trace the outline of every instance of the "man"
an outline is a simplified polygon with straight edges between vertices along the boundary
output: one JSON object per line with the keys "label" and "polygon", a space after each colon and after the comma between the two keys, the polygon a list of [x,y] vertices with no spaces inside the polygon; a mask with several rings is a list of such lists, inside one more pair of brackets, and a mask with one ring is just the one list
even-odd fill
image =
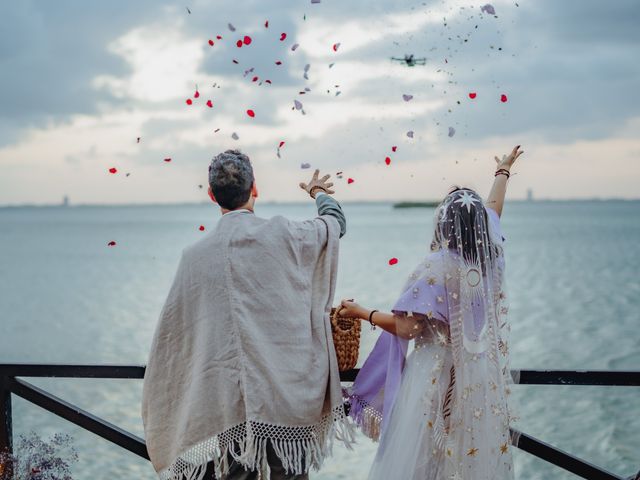
{"label": "man", "polygon": [[148,453],[161,479],[200,479],[214,476],[227,480],[252,479],[306,479],[310,468],[319,468],[336,433],[347,442],[351,437],[342,406],[341,387],[328,316],[333,300],[338,254],[338,240],[346,231],[346,221],[340,205],[333,199],[329,175],[320,178],[317,169],[309,184],[299,184],[317,202],[318,218],[297,223],[278,216],[266,221],[252,213],[258,192],[249,158],[235,149],[216,155],[209,168],[210,198],[220,206],[222,216],[215,229],[194,245],[185,249],[155,333],[144,381],[142,410]]}

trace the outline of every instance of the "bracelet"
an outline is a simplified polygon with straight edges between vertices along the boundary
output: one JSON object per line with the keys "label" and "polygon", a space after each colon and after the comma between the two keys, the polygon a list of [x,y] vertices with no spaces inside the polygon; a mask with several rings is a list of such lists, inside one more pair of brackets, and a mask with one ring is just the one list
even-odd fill
{"label": "bracelet", "polygon": [[315,190],[320,190],[324,192],[325,193],[327,193],[327,191],[324,187],[318,186],[313,186],[309,192],[311,198],[315,199],[315,193],[314,195]]}
{"label": "bracelet", "polygon": [[373,314],[379,311],[377,310],[372,310],[369,315],[368,320],[372,327],[372,330],[375,330],[376,328],[376,326],[373,321]]}
{"label": "bracelet", "polygon": [[495,176],[504,175],[508,178],[510,178],[510,174],[509,170],[505,169],[498,169],[495,173],[494,177]]}

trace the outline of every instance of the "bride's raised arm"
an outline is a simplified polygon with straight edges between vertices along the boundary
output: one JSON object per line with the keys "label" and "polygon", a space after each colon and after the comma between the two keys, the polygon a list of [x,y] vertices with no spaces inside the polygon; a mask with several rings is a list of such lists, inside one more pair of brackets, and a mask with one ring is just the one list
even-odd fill
{"label": "bride's raised arm", "polygon": [[492,209],[500,216],[501,216],[505,198],[508,179],[510,175],[510,170],[516,160],[523,152],[518,144],[509,155],[504,155],[501,161],[496,155],[495,159],[497,164],[497,168],[495,174],[495,179],[492,188],[486,201],[486,206]]}

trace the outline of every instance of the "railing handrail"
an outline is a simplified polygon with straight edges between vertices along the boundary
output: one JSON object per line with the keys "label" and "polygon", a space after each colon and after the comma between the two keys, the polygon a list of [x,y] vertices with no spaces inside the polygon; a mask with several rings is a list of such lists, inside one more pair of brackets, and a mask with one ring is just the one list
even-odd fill
{"label": "railing handrail", "polygon": [[[0,363],[0,450],[12,448],[12,427],[11,394],[16,395],[145,459],[149,459],[144,440],[18,377],[128,379],[144,379],[145,365],[93,365],[71,364]],[[562,370],[511,370],[512,377],[520,384],[537,385],[583,385],[606,386],[640,386],[640,371]],[[539,440],[523,432],[513,431],[518,438],[516,446],[522,450],[584,478],[603,480],[624,480],[624,477],[612,473]],[[354,369],[341,373],[341,381],[346,382],[353,382],[359,370]]]}

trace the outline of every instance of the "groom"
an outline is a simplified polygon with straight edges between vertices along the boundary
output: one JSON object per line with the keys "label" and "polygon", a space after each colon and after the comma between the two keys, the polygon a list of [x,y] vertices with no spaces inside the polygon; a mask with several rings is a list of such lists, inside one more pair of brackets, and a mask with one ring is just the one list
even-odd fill
{"label": "groom", "polygon": [[228,150],[214,157],[209,168],[209,195],[223,213],[215,229],[198,242],[185,249],[156,329],[144,380],[142,413],[149,456],[161,479],[197,479],[217,477],[227,480],[272,479],[307,479],[309,468],[319,468],[336,433],[348,440],[350,436],[342,406],[341,387],[328,316],[333,300],[338,258],[338,239],[346,232],[346,221],[340,205],[333,199],[329,175],[320,178],[317,169],[309,184],[299,184],[315,200],[319,215],[314,220],[292,221],[280,216],[267,220],[253,214],[258,192],[250,159],[238,150]]}

